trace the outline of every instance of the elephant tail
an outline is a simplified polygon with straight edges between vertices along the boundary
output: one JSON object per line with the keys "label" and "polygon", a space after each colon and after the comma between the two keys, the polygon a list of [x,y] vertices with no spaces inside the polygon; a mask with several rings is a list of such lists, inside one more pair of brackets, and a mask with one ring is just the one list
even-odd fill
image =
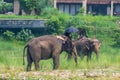
{"label": "elephant tail", "polygon": [[23,50],[23,65],[25,65],[24,56],[25,58],[25,49],[29,46],[27,45],[26,45]]}

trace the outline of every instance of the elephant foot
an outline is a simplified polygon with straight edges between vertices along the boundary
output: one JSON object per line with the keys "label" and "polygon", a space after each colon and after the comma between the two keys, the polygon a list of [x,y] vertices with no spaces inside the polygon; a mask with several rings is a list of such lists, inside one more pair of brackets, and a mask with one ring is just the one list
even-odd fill
{"label": "elephant foot", "polygon": [[31,68],[27,68],[26,70],[27,72],[31,71]]}
{"label": "elephant foot", "polygon": [[59,68],[57,67],[53,67],[53,70],[57,70]]}

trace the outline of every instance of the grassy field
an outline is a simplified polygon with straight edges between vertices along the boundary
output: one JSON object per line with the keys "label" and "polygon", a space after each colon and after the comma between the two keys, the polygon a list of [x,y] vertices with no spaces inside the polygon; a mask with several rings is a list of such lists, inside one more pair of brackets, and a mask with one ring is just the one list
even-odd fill
{"label": "grassy field", "polygon": [[[64,51],[60,56],[60,65],[58,70],[52,70],[53,65],[52,60],[53,59],[45,60],[44,60],[39,63],[40,65],[40,69],[39,71],[35,71],[34,67],[34,63],[32,66],[32,71],[30,72],[25,72],[27,63],[26,61],[24,66],[23,63],[23,48],[25,44],[25,42],[15,41],[17,40],[11,41],[4,41],[4,40],[0,38],[0,80],[10,79],[10,80],[17,79],[22,80],[20,79],[27,80],[71,80],[115,80],[120,80],[120,48],[118,47],[113,47],[114,42],[112,37],[110,37],[115,35],[114,29],[115,30],[120,30],[120,25],[116,22],[120,22],[120,18],[118,17],[114,18],[107,16],[104,17],[100,16],[76,16],[77,17],[73,17],[73,19],[72,24],[77,27],[84,27],[87,29],[88,33],[87,33],[89,37],[95,37],[101,41],[103,43],[102,44],[99,51],[99,58],[97,61],[94,52],[92,55],[92,59],[88,64],[86,61],[86,56],[82,61],[79,57],[78,60],[79,63],[76,67],[74,60],[67,61],[66,53]],[[14,18],[12,17],[19,19],[19,18],[36,19],[40,19],[40,17],[38,16],[32,16],[34,17],[26,16],[8,16],[0,15],[0,18]],[[62,27],[66,25],[62,25],[65,24],[66,24],[68,20],[70,20],[69,16],[66,16],[66,15],[62,18],[60,16],[60,19],[64,19],[66,20],[66,22],[63,20],[63,22],[60,21],[61,24],[57,26],[61,26]],[[61,16],[63,15],[58,15]]]}
{"label": "grassy field", "polygon": [[[52,64],[52,59],[47,60],[43,61],[40,62],[40,70],[39,72],[35,72],[34,68],[34,64],[32,67],[32,72],[26,73],[25,71],[27,63],[26,61],[26,65],[22,65],[22,60],[23,48],[25,44],[26,43],[15,41],[10,41],[12,42],[0,40],[0,79],[8,78],[13,79],[15,78],[16,79],[18,78],[23,79],[24,77],[25,76],[26,79],[34,79],[35,76],[35,79],[47,79],[51,78],[55,79],[59,78],[59,76],[63,74],[64,75],[69,73],[69,75],[68,80],[71,77],[71,79],[79,79],[80,76],[77,74],[83,74],[82,78],[81,79],[85,77],[87,78],[84,73],[89,74],[90,71],[96,73],[96,75],[99,77],[96,77],[101,79],[104,77],[101,77],[102,72],[98,73],[95,72],[103,71],[103,74],[107,69],[106,73],[107,79],[111,76],[111,74],[115,73],[117,71],[119,75],[118,75],[119,77],[116,79],[119,79],[120,77],[120,50],[119,48],[116,48],[111,46],[107,43],[106,42],[108,41],[103,41],[99,52],[99,60],[97,61],[94,53],[93,52],[92,59],[88,64],[86,61],[86,56],[82,62],[80,58],[79,57],[79,62],[78,66],[75,66],[75,63],[73,59],[69,61],[67,61],[66,53],[64,51],[60,56],[60,65],[58,71],[52,71],[52,67],[53,63]],[[59,75],[57,78],[56,73],[60,74]],[[90,76],[90,78],[87,79],[93,79]],[[51,72],[52,75],[51,76],[50,73]],[[21,75],[20,77],[17,76],[20,75]],[[100,77],[98,76],[99,74],[100,76]],[[42,76],[37,76],[40,75]],[[72,75],[74,76],[70,76],[71,75]],[[48,72],[49,74],[47,74]],[[4,75],[5,74],[7,75]],[[23,74],[26,74],[24,75]],[[54,74],[54,77],[53,75]],[[77,75],[74,75],[75,74]]]}

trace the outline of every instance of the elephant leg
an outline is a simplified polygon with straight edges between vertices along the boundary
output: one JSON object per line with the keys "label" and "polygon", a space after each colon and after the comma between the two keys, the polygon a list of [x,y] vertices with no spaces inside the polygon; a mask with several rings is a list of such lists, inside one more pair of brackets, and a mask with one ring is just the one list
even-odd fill
{"label": "elephant leg", "polygon": [[88,53],[87,58],[87,63],[90,59],[91,61],[91,53]]}
{"label": "elephant leg", "polygon": [[35,70],[39,70],[39,60],[35,60],[34,62],[35,66]]}
{"label": "elephant leg", "polygon": [[57,69],[59,65],[59,55],[55,55],[57,56],[53,56],[53,69]]}
{"label": "elephant leg", "polygon": [[[39,70],[39,67],[40,55],[36,55],[40,53],[36,53],[34,57],[33,55],[34,66],[35,64],[35,69],[36,71]],[[38,52],[41,52],[39,51],[35,50]]]}
{"label": "elephant leg", "polygon": [[98,61],[98,53],[94,53],[96,54],[96,58]]}
{"label": "elephant leg", "polygon": [[73,48],[74,58],[76,65],[78,64],[77,57],[77,55],[78,57],[77,52],[75,45]]}
{"label": "elephant leg", "polygon": [[33,61],[30,55],[31,54],[27,54],[27,62],[28,62],[26,71],[30,71],[31,69],[31,65]]}
{"label": "elephant leg", "polygon": [[81,60],[85,59],[84,58],[84,54],[82,52],[80,56]]}
{"label": "elephant leg", "polygon": [[67,60],[70,60],[72,57],[71,53],[70,55],[69,53],[68,56]]}

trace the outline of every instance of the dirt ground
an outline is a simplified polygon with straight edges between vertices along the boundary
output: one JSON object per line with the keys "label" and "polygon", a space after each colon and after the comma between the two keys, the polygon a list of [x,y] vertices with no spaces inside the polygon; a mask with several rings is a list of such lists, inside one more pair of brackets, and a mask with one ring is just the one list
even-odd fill
{"label": "dirt ground", "polygon": [[32,71],[28,72],[22,71],[14,71],[14,69],[11,69],[7,70],[1,70],[0,73],[0,80],[120,80],[120,71],[118,70],[114,70],[110,69],[112,70],[108,69],[110,70],[106,69],[95,69],[89,70],[85,69],[77,70],[57,70],[41,71]]}

